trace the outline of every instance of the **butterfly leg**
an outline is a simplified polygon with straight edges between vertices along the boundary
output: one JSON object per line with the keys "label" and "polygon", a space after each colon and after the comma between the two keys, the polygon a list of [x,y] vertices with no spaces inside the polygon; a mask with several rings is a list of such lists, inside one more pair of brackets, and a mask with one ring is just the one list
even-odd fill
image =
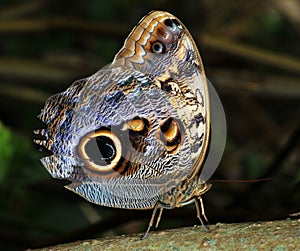
{"label": "butterfly leg", "polygon": [[148,227],[144,235],[141,239],[143,240],[144,239],[147,237],[150,230],[153,225],[155,219],[156,213],[159,208],[159,211],[160,209],[159,214],[156,221],[155,228],[157,228],[161,219],[162,212],[164,208],[162,204],[159,201],[155,206],[153,210],[153,211],[150,222],[149,223]]}
{"label": "butterfly leg", "polygon": [[202,228],[206,231],[208,232],[210,231],[208,227],[203,223],[201,216],[203,216],[203,217],[208,224],[208,220],[205,214],[204,206],[202,198],[199,195],[198,197],[194,199],[196,207],[197,214],[197,218],[200,220]]}
{"label": "butterfly leg", "polygon": [[159,213],[156,223],[155,228],[157,228],[161,219],[161,216],[164,208],[163,207],[159,207],[160,210]]}

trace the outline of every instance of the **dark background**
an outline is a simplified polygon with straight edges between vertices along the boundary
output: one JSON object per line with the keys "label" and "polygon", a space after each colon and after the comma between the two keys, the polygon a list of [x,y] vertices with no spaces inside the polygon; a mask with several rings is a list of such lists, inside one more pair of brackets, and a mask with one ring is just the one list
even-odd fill
{"label": "dark background", "polygon": [[[144,231],[152,212],[148,211],[122,210],[93,205],[62,187],[69,182],[52,179],[39,161],[42,155],[32,143],[32,130],[43,126],[37,117],[47,97],[65,89],[75,80],[90,75],[112,60],[130,31],[142,16],[155,9],[168,11],[177,16],[191,31],[200,49],[207,75],[222,99],[227,118],[228,135],[225,153],[221,163],[212,179],[255,179],[271,177],[271,180],[257,183],[216,183],[204,197],[207,215],[211,223],[284,219],[290,217],[296,217],[300,209],[300,31],[300,1],[262,0],[247,1],[241,0],[222,0],[132,1],[110,0],[104,1],[90,0],[86,1],[62,0],[23,0],[16,1],[0,0],[0,250],[17,250],[89,238]],[[159,229],[198,225],[194,205],[164,212]]]}

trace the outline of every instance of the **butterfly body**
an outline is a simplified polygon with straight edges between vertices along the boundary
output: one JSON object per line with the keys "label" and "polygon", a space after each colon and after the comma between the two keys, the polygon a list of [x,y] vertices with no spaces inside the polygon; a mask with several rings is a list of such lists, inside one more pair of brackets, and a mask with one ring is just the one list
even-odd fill
{"label": "butterfly body", "polygon": [[211,186],[200,175],[207,152],[210,130],[210,110],[208,88],[199,52],[189,32],[177,18],[167,12],[155,11],[144,17],[127,38],[124,45],[111,64],[101,69],[90,77],[77,81],[65,91],[49,98],[39,117],[48,128],[35,131],[45,140],[35,140],[36,143],[50,150],[53,154],[42,159],[43,164],[53,177],[73,181],[65,187],[80,195],[91,202],[106,206],[131,209],[148,209],[155,208],[151,221],[151,226],[157,209],[180,207],[200,198]]}
{"label": "butterfly body", "polygon": [[204,183],[200,183],[198,177],[196,177],[192,179],[187,179],[179,182],[177,186],[172,188],[171,190],[166,193],[161,197],[160,201],[164,206],[164,207],[168,209],[172,209],[176,207],[181,207],[189,204],[193,202],[194,199],[200,196],[206,192],[211,188],[211,184]]}

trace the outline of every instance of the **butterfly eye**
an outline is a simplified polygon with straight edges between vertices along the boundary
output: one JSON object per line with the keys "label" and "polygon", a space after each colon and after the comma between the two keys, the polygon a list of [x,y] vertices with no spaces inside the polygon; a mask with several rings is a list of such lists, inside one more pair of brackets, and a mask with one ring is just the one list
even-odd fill
{"label": "butterfly eye", "polygon": [[151,52],[153,53],[160,54],[164,54],[166,50],[166,49],[165,45],[161,42],[159,41],[157,41],[153,43],[151,47]]}
{"label": "butterfly eye", "polygon": [[168,118],[161,126],[160,128],[161,132],[161,140],[165,143],[166,147],[166,150],[171,153],[176,153],[176,152],[179,148],[181,140],[181,135],[179,123],[174,119],[172,118]]}
{"label": "butterfly eye", "polygon": [[90,133],[86,135],[82,138],[78,147],[78,151],[80,156],[86,161],[87,166],[91,169],[95,171],[102,172],[106,172],[113,171],[119,161],[120,161],[122,148],[121,143],[118,137],[108,129],[101,129],[94,132]]}

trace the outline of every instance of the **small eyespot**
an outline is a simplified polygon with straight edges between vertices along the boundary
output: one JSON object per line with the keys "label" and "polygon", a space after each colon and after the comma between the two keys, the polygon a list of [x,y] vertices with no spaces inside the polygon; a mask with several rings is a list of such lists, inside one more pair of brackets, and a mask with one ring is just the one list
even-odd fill
{"label": "small eyespot", "polygon": [[164,24],[173,30],[175,30],[177,28],[182,29],[182,27],[178,20],[174,19],[166,19],[164,22]]}
{"label": "small eyespot", "polygon": [[172,19],[172,22],[180,29],[182,29],[182,26],[181,25],[177,19]]}
{"label": "small eyespot", "polygon": [[179,123],[173,118],[169,118],[165,121],[164,121],[160,128],[161,132],[161,138],[162,142],[166,145],[166,150],[171,153],[176,153],[176,152],[179,148],[181,141],[181,129]]}
{"label": "small eyespot", "polygon": [[164,54],[166,50],[166,49],[165,45],[161,42],[159,41],[155,41],[151,46],[151,52],[153,53],[160,54]]}
{"label": "small eyespot", "polygon": [[131,120],[127,122],[130,130],[136,133],[140,134],[144,134],[148,132],[149,128],[149,121],[147,119],[136,116]]}
{"label": "small eyespot", "polygon": [[[127,124],[129,128],[129,142],[132,147],[138,152],[144,153],[148,144],[148,143],[145,139],[145,137],[147,137],[149,130],[149,122],[147,119],[137,116],[131,120],[127,122]],[[126,149],[127,145],[125,145]]]}
{"label": "small eyespot", "polygon": [[171,19],[166,19],[164,22],[165,25],[171,28],[172,28],[174,24]]}

